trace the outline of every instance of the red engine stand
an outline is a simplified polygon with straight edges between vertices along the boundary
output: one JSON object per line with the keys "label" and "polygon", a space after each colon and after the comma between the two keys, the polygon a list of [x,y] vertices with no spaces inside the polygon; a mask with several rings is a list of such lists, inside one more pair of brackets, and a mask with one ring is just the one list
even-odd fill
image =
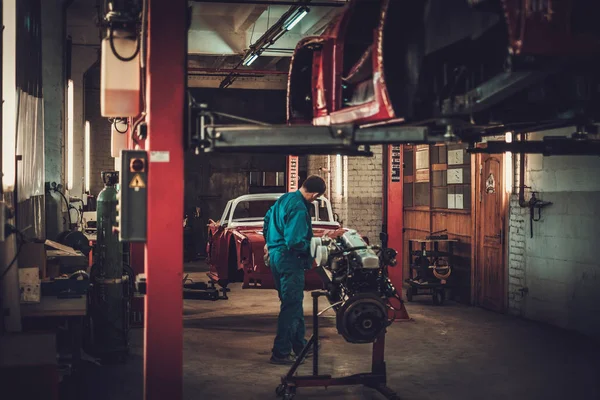
{"label": "red engine stand", "polygon": [[[397,394],[387,386],[386,377],[387,379],[386,367],[384,359],[385,337],[385,329],[380,335],[373,344],[372,363],[372,372],[356,374],[344,377],[333,377],[330,375],[319,375],[319,354],[318,337],[319,333],[318,314],[318,298],[327,294],[325,291],[314,291],[311,293],[313,300],[313,333],[307,344],[298,356],[296,361],[292,366],[286,375],[282,377],[281,383],[276,389],[277,396],[281,397],[285,400],[291,400],[295,395],[297,387],[321,387],[338,386],[361,385],[374,389],[390,400],[399,400]],[[311,345],[313,348],[313,371],[312,375],[302,376],[294,376],[298,367],[304,359]]]}

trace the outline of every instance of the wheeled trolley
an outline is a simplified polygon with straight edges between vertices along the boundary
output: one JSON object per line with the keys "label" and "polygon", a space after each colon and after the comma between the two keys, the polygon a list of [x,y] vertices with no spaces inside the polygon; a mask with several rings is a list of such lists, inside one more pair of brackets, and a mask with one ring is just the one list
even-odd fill
{"label": "wheeled trolley", "polygon": [[[456,265],[455,246],[458,240],[450,239],[445,235],[441,236],[428,236],[427,239],[409,239],[409,278],[404,281],[409,285],[406,291],[407,300],[411,302],[415,296],[424,295],[432,295],[432,300],[434,305],[442,305],[445,300],[445,290],[451,287],[449,283],[449,279],[452,272],[452,267]],[[445,250],[440,249],[442,243],[446,246]]]}

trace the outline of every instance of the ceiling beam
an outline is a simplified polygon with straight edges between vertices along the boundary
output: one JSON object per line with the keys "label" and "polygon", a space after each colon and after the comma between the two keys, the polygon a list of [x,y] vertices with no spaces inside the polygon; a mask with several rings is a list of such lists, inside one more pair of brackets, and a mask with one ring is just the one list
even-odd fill
{"label": "ceiling beam", "polygon": [[247,7],[239,7],[239,10],[235,12],[234,17],[234,22],[233,24],[234,32],[238,33],[240,32],[244,32],[250,28],[260,17],[263,13],[263,12],[267,10],[268,6],[255,6],[254,5]]}
{"label": "ceiling beam", "polygon": [[315,2],[309,1],[297,1],[275,0],[271,1],[267,0],[246,0],[248,1],[240,0],[193,0],[194,2],[199,3],[218,3],[225,4],[264,5],[286,5],[290,6],[295,5],[308,5],[312,7],[344,7],[348,2],[344,0],[340,1],[336,1],[332,0],[328,1],[319,1]]}

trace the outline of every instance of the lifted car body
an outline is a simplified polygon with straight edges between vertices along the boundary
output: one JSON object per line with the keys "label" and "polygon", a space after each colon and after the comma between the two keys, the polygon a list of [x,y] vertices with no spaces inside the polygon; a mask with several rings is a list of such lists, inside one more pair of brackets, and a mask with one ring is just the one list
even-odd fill
{"label": "lifted car body", "polygon": [[435,0],[413,1],[377,0],[352,0],[343,12],[332,22],[321,36],[304,38],[297,46],[291,62],[288,86],[288,122],[292,124],[332,125],[345,124],[367,125],[377,123],[430,126],[441,130],[468,131],[476,135],[493,134],[510,130],[522,131],[585,123],[600,120],[600,24],[596,23],[600,12],[600,2],[583,0]]}

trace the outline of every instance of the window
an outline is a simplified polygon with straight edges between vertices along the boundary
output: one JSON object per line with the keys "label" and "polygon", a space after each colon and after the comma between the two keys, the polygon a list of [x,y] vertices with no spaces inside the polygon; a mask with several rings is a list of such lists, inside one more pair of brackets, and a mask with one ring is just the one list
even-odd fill
{"label": "window", "polygon": [[328,209],[325,202],[321,200],[320,200],[313,202],[313,207],[309,207],[311,208],[309,210],[312,221],[329,221],[329,214]]}
{"label": "window", "polygon": [[243,201],[239,203],[233,211],[233,216],[231,220],[241,222],[262,221],[264,217],[269,209],[275,202],[275,200],[257,200],[253,201]]}
{"label": "window", "polygon": [[281,187],[285,186],[285,172],[249,172],[249,186],[254,187]]}
{"label": "window", "polygon": [[404,207],[428,207],[436,209],[446,209],[469,210],[471,206],[471,160],[464,144],[438,144],[430,145],[404,146],[403,152],[404,168]]}

